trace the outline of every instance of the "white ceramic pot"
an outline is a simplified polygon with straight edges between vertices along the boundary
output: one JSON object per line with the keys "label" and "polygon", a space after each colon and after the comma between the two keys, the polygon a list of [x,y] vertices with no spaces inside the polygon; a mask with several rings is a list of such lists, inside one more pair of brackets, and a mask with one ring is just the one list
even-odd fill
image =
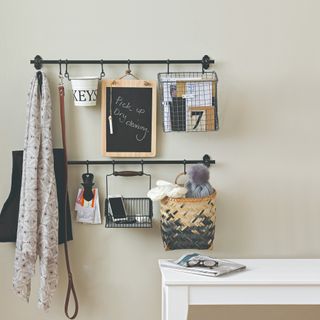
{"label": "white ceramic pot", "polygon": [[96,106],[97,95],[98,89],[98,80],[100,80],[96,77],[72,77],[71,80],[73,97],[75,106]]}

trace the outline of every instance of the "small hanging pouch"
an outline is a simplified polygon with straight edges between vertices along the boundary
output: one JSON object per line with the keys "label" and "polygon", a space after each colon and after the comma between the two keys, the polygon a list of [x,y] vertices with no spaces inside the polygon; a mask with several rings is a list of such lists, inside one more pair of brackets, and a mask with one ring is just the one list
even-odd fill
{"label": "small hanging pouch", "polygon": [[78,195],[77,195],[75,207],[76,215],[76,221],[80,223],[93,224],[101,224],[101,219],[99,201],[99,195],[98,188],[93,188],[93,197],[90,201],[86,201],[84,195],[84,188],[80,188],[78,191]]}
{"label": "small hanging pouch", "polygon": [[165,250],[186,249],[210,249],[213,243],[215,231],[216,209],[216,191],[207,197],[199,198],[175,198],[167,197],[160,201],[161,227],[161,234]]}

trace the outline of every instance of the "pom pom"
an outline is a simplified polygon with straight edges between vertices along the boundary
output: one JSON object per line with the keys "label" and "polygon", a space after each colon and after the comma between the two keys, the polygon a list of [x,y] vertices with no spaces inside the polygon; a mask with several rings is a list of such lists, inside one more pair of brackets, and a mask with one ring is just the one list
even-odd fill
{"label": "pom pom", "polygon": [[207,167],[205,165],[201,164],[197,164],[190,167],[190,168],[187,172],[189,179],[193,184],[198,185],[202,185],[207,183],[209,179],[209,171]]}

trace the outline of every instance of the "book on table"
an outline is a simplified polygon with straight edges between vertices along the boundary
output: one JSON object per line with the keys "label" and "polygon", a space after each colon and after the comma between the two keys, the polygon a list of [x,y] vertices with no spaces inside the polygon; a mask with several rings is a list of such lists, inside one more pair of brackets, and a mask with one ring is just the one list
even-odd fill
{"label": "book on table", "polygon": [[243,270],[247,267],[246,266],[229,260],[222,259],[218,259],[208,256],[201,255],[197,253],[192,253],[181,256],[178,260],[161,260],[160,265],[163,267],[173,269],[177,271],[185,272],[194,274],[214,277],[223,275],[231,272]]}

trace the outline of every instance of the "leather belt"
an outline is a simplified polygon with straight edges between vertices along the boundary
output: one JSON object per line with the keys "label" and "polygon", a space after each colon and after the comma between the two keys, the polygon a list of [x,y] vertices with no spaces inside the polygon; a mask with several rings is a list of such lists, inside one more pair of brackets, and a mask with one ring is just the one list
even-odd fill
{"label": "leather belt", "polygon": [[[65,112],[64,99],[65,93],[63,85],[59,85],[60,109],[60,116],[62,137],[64,153],[64,167],[65,175],[64,173],[65,196],[65,239],[64,244],[65,258],[68,276],[68,284],[66,297],[65,302],[65,314],[68,319],[75,319],[78,313],[79,305],[74,285],[70,262],[69,258],[67,240],[67,225],[68,221],[67,216],[67,208],[68,194],[67,196],[68,191],[67,184],[68,178],[67,155],[66,141],[65,118]],[[70,297],[72,293],[74,299],[75,309],[73,315],[69,316],[69,309]]]}

